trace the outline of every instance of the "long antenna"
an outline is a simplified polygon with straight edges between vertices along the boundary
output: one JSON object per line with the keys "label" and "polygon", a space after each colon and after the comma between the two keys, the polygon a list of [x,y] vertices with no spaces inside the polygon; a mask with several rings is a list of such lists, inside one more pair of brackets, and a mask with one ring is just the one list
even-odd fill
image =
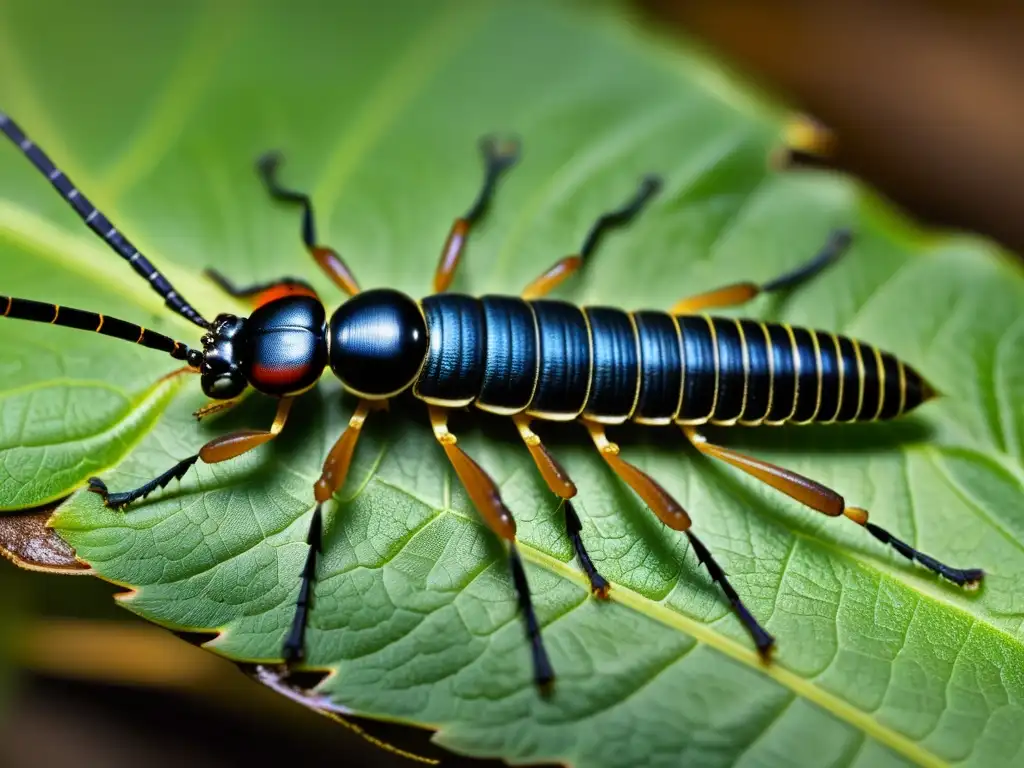
{"label": "long antenna", "polygon": [[28,138],[18,125],[5,114],[0,111],[0,129],[50,182],[63,198],[75,211],[88,227],[109,245],[113,251],[126,260],[139,275],[147,280],[152,289],[162,297],[168,307],[205,330],[210,324],[174,288],[171,284],[111,223],[74,185],[71,181],[52,161],[47,155]]}
{"label": "long antenna", "polygon": [[163,334],[123,320],[83,310],[43,302],[0,295],[0,317],[45,323],[98,333],[127,341],[164,352],[176,359],[185,361],[194,368],[198,368],[202,361],[202,353]]}

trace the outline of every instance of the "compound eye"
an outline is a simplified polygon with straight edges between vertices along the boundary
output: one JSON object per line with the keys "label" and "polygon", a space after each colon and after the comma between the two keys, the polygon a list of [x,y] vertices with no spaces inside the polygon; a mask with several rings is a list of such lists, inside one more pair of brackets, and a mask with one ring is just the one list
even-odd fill
{"label": "compound eye", "polygon": [[204,376],[202,380],[202,387],[205,394],[210,398],[223,400],[232,398],[242,393],[248,384],[244,378],[236,374],[228,374],[214,377]]}

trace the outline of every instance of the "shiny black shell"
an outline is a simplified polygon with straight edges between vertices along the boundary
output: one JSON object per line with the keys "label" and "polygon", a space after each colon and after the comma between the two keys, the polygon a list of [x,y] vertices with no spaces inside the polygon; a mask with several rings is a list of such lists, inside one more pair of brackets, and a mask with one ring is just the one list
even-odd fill
{"label": "shiny black shell", "polygon": [[254,388],[263,393],[278,396],[297,393],[308,388],[318,380],[328,362],[325,310],[320,301],[310,296],[292,296],[275,300],[256,309],[246,321],[244,338],[240,345],[240,364],[246,377]]}
{"label": "shiny black shell", "polygon": [[469,403],[479,395],[485,371],[484,366],[485,317],[480,300],[466,295],[447,293],[426,297],[422,304],[429,332],[429,353],[416,385],[415,394],[428,400]]}
{"label": "shiny black shell", "polygon": [[330,346],[329,363],[332,370],[347,388],[357,394],[377,398],[393,395],[410,386],[418,375],[426,356],[428,341],[426,323],[417,303],[403,293],[390,289],[374,289],[361,292],[341,305],[332,316],[329,325]]}
{"label": "shiny black shell", "polygon": [[542,419],[569,420],[581,416],[613,424],[630,419],[646,424],[761,423],[850,421],[889,418],[912,409],[930,394],[920,375],[888,354],[843,336],[768,323],[699,315],[674,317],[662,311],[627,312],[609,307],[578,307],[565,302],[546,299],[528,301],[506,296],[475,297],[446,293],[422,300],[429,338],[426,358],[412,392],[422,399],[451,408],[474,403],[482,409],[507,415],[525,411]]}

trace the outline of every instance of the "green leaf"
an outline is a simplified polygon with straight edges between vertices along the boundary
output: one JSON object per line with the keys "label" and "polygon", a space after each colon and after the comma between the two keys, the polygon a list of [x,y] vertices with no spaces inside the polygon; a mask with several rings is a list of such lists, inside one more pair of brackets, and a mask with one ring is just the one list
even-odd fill
{"label": "green leaf", "polygon": [[[854,525],[817,516],[746,477],[697,456],[673,430],[620,430],[625,454],[677,495],[749,606],[780,642],[776,664],[760,668],[743,631],[681,537],[663,526],[596,458],[578,427],[538,427],[579,486],[583,535],[600,570],[616,584],[607,604],[590,598],[563,532],[562,517],[507,420],[466,414],[452,420],[462,445],[494,476],[517,519],[531,585],[559,681],[554,698],[543,701],[531,685],[528,653],[501,549],[479,520],[434,442],[421,407],[403,404],[370,420],[346,485],[330,510],[308,645],[311,665],[333,671],[319,690],[339,709],[430,726],[452,750],[520,762],[566,762],[583,765],[1011,765],[1024,753],[1022,485],[1024,274],[991,247],[967,238],[923,238],[845,178],[773,173],[765,163],[780,134],[779,116],[700,59],[656,43],[616,10],[527,2],[248,4],[49,3],[11,4],[0,11],[0,102],[206,314],[238,309],[198,276],[210,264],[242,283],[293,274],[310,280],[331,303],[341,299],[302,251],[297,212],[271,205],[251,171],[254,157],[272,147],[286,152],[288,182],[314,192],[321,238],[342,251],[365,287],[388,285],[422,296],[450,222],[471,200],[481,176],[475,141],[489,130],[513,130],[525,139],[525,153],[472,242],[455,287],[466,292],[516,292],[557,258],[574,250],[596,214],[628,196],[642,172],[664,173],[664,193],[629,230],[610,236],[588,272],[558,293],[579,302],[665,308],[681,297],[738,280],[767,280],[808,258],[837,224],[855,228],[857,243],[845,260],[785,300],[755,302],[742,313],[849,333],[894,352],[922,371],[946,396],[894,425],[711,431],[714,438],[828,483],[894,533],[951,564],[987,569],[981,592],[964,594],[884,549]],[[236,659],[275,661],[296,600],[315,477],[353,407],[334,381],[301,398],[282,438],[247,457],[197,470],[122,516],[103,508],[95,495],[78,492],[54,519],[59,532],[102,577],[133,587],[123,605],[160,625],[219,633],[208,647]],[[58,497],[100,472],[114,489],[134,487],[228,428],[270,423],[273,406],[255,397],[224,419],[198,426],[188,414],[203,401],[194,384],[154,384],[173,364],[142,348],[69,330],[9,321],[0,325],[0,506],[17,509]],[[161,312],[157,299],[81,225],[9,145],[0,155],[0,262],[5,293],[109,312],[192,341],[192,329]]]}

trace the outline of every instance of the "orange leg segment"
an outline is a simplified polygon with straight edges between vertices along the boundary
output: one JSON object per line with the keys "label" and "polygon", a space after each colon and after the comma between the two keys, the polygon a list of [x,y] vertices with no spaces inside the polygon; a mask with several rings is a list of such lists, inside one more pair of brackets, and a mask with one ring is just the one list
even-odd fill
{"label": "orange leg segment", "polygon": [[915,561],[957,585],[970,589],[976,588],[984,576],[983,570],[975,568],[965,569],[952,568],[921,552],[897,538],[884,529],[869,522],[868,512],[862,508],[847,506],[843,497],[833,490],[794,472],[729,449],[709,443],[704,436],[691,427],[683,426],[683,433],[700,452],[726,462],[787,495],[810,508],[832,517],[845,516],[864,528],[883,544],[888,544],[909,560]]}
{"label": "orange leg segment", "polygon": [[762,659],[767,661],[774,646],[774,638],[761,626],[753,615],[746,607],[729,581],[724,571],[701,540],[690,530],[691,522],[688,514],[662,487],[647,474],[620,458],[618,445],[607,439],[604,426],[599,423],[584,421],[594,443],[601,455],[615,473],[640,496],[662,521],[671,528],[685,533],[699,562],[706,567],[712,579],[720,585],[737,617],[751,636]]}
{"label": "orange leg segment", "polygon": [[326,502],[344,484],[361,430],[369,413],[375,410],[387,410],[387,401],[361,400],[352,415],[348,426],[330,451],[324,463],[321,475],[314,485],[314,496],[317,502]]}
{"label": "orange leg segment", "polygon": [[312,602],[318,556],[322,554],[322,536],[323,530],[322,507],[345,482],[356,445],[367,416],[371,411],[387,409],[387,401],[361,400],[350,418],[349,424],[331,450],[324,463],[322,473],[314,485],[314,496],[316,503],[307,534],[308,551],[301,577],[300,588],[291,625],[283,644],[282,655],[288,665],[297,664],[305,658],[305,638]]}
{"label": "orange leg segment", "polygon": [[334,250],[317,242],[312,203],[309,195],[283,187],[277,180],[277,175],[282,159],[278,153],[268,153],[257,161],[257,170],[267,190],[274,199],[284,202],[301,205],[303,209],[302,236],[305,247],[319,267],[332,281],[342,291],[351,296],[359,292],[359,286],[352,272],[338,253]]}
{"label": "orange leg segment", "polygon": [[524,414],[518,414],[512,418],[537,467],[549,488],[556,495],[563,499],[570,499],[576,495],[577,489],[565,470],[543,444],[538,436],[530,428],[531,418]]}
{"label": "orange leg segment", "polygon": [[546,271],[531,282],[521,293],[521,298],[528,300],[542,297],[548,294],[569,277],[579,271],[584,262],[582,257],[578,255],[572,255],[561,259]]}
{"label": "orange leg segment", "polygon": [[564,469],[542,443],[539,437],[530,428],[531,420],[526,414],[517,414],[513,420],[537,467],[549,488],[554,494],[562,499],[565,517],[566,531],[581,566],[589,579],[592,593],[599,598],[607,598],[611,585],[597,570],[582,541],[582,524],[571,500],[577,493],[577,488]]}
{"label": "orange leg segment", "polygon": [[692,314],[705,311],[709,309],[742,305],[751,300],[761,293],[760,287],[750,282],[740,282],[716,289],[679,301],[671,308],[670,313],[674,315]]}
{"label": "orange leg segment", "polygon": [[356,295],[360,290],[357,280],[348,266],[336,251],[326,246],[307,245],[308,251],[322,271],[344,292],[350,296]]}
{"label": "orange leg segment", "polygon": [[217,463],[237,457],[276,438],[283,428],[295,398],[285,397],[280,399],[274,421],[269,430],[245,430],[215,438],[203,446],[200,450],[198,456],[204,463]]}
{"label": "orange leg segment", "polygon": [[441,445],[475,507],[488,525],[498,536],[507,541],[514,542],[516,534],[516,525],[514,519],[502,500],[496,484],[476,462],[457,445],[457,438],[447,428],[447,413],[444,409],[430,405],[429,410],[431,425],[436,438]]}
{"label": "orange leg segment", "polygon": [[616,474],[633,489],[664,524],[676,531],[687,531],[692,525],[691,518],[678,502],[651,477],[620,457],[619,445],[608,440],[604,425],[586,420],[585,425],[601,456]]}
{"label": "orange leg segment", "polygon": [[480,145],[485,165],[484,179],[478,196],[466,214],[455,220],[447,237],[435,272],[433,286],[436,293],[445,292],[450,286],[457,270],[471,229],[484,215],[493,198],[499,177],[517,162],[520,154],[520,146],[517,140],[500,140],[495,137],[486,137],[481,140]]}
{"label": "orange leg segment", "polygon": [[740,282],[690,297],[677,302],[669,312],[674,315],[692,314],[710,309],[742,305],[763,293],[770,293],[790,289],[810,280],[836,261],[845,253],[852,240],[852,233],[845,229],[837,229],[832,232],[827,242],[813,258],[804,264],[772,280],[760,285],[750,282]]}
{"label": "orange leg segment", "polygon": [[562,258],[529,284],[521,293],[521,297],[528,300],[540,298],[548,294],[569,277],[577,272],[585,265],[605,234],[610,230],[628,224],[641,211],[661,188],[661,179],[653,175],[647,175],[641,182],[633,197],[620,207],[601,215],[588,232],[578,253]]}
{"label": "orange leg segment", "polygon": [[542,691],[548,690],[553,683],[554,673],[542,641],[539,624],[533,605],[525,572],[515,542],[516,528],[514,519],[502,500],[497,486],[484,470],[457,445],[457,438],[447,428],[448,415],[445,410],[436,406],[428,406],[431,425],[436,438],[441,445],[476,508],[490,528],[500,537],[510,543],[508,551],[514,584],[520,608],[523,614],[532,655],[535,681]]}

